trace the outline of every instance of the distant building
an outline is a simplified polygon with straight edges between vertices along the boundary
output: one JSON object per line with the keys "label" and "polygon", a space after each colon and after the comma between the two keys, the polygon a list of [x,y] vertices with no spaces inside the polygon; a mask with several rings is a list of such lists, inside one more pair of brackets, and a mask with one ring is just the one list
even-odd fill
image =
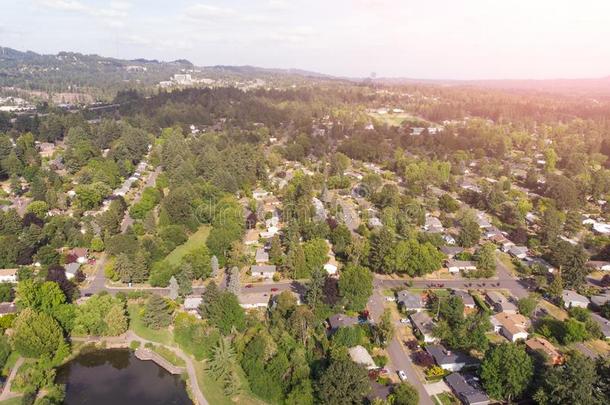
{"label": "distant building", "polygon": [[508,251],[509,254],[515,258],[524,259],[526,258],[529,250],[527,247],[523,246],[512,246]]}
{"label": "distant building", "polygon": [[16,313],[17,309],[16,305],[12,302],[3,302],[5,303],[0,303],[0,317],[7,315]]}
{"label": "distant building", "polygon": [[255,258],[255,262],[258,264],[267,263],[269,260],[269,255],[267,251],[265,251],[265,249],[261,247],[256,250]]}
{"label": "distant building", "polygon": [[74,278],[80,267],[80,263],[76,262],[71,263],[67,264],[64,266],[66,278],[70,279]]}
{"label": "distant building", "polygon": [[610,339],[610,321],[596,313],[591,313],[591,319],[597,323],[600,327],[600,328],[605,339]]}
{"label": "distant building", "polygon": [[610,271],[610,262],[606,261],[588,261],[586,265],[590,268],[599,271]]}
{"label": "distant building", "polygon": [[440,249],[441,252],[450,258],[452,258],[456,255],[461,253],[465,250],[463,248],[456,246],[442,246]]}

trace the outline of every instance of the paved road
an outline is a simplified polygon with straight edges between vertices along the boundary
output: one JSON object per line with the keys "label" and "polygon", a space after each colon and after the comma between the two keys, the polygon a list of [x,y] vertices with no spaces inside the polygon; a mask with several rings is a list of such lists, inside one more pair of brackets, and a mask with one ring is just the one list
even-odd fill
{"label": "paved road", "polygon": [[[389,356],[389,364],[385,367],[396,374],[397,370],[402,370],[406,373],[408,382],[415,387],[419,394],[419,405],[435,405],[418,376],[414,366],[404,348],[397,337],[395,336],[386,348]],[[377,321],[382,315],[384,308],[384,298],[377,289],[370,299],[368,305],[369,312],[373,321]]]}
{"label": "paved road", "polygon": [[[149,173],[145,182],[144,187],[141,187],[135,196],[132,202],[132,206],[137,203],[141,200],[143,194],[143,190],[147,187],[154,187],[156,183],[156,180],[161,171],[161,167],[157,167],[153,172]],[[134,222],[129,213],[129,209],[127,209],[125,215],[121,224],[121,232],[125,232],[128,227],[132,226]]]}

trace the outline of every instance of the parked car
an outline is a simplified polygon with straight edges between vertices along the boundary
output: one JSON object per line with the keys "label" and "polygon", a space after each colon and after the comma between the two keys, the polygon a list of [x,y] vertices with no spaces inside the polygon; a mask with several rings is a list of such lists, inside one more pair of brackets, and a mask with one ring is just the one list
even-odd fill
{"label": "parked car", "polygon": [[401,381],[406,381],[407,379],[407,377],[406,373],[402,370],[398,370],[398,375]]}
{"label": "parked car", "polygon": [[269,291],[273,292],[277,292],[278,290],[278,288],[274,288],[276,287],[270,289],[272,290]]}
{"label": "parked car", "polygon": [[391,302],[395,302],[396,300],[396,298],[392,296],[388,296],[387,298],[386,296],[386,301]]}
{"label": "parked car", "polygon": [[400,321],[400,323],[405,324],[410,324],[410,322],[408,318],[401,318]]}
{"label": "parked car", "polygon": [[252,284],[248,284],[244,287],[247,288],[252,288]]}

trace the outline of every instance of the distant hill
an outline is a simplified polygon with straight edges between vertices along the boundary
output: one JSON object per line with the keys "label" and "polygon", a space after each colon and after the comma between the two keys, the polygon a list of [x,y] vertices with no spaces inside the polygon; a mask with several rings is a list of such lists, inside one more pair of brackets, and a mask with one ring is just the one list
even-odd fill
{"label": "distant hill", "polygon": [[595,97],[610,97],[610,76],[600,78],[571,79],[513,80],[509,79],[503,80],[438,80],[433,79],[427,80],[421,79],[399,78],[383,78],[375,79],[375,83],[396,84],[424,84],[446,86],[467,86],[514,91],[520,91],[552,93],[565,95]]}

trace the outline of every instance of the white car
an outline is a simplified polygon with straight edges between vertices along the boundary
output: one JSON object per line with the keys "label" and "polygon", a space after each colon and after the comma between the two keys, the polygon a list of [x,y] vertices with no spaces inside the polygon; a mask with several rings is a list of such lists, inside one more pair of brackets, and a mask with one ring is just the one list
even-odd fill
{"label": "white car", "polygon": [[386,297],[386,301],[391,302],[395,302],[396,300],[396,298],[391,296],[387,296],[389,297]]}
{"label": "white car", "polygon": [[406,373],[402,370],[398,370],[398,375],[401,381],[406,381],[407,379],[407,377]]}
{"label": "white car", "polygon": [[401,318],[400,321],[400,323],[405,324],[410,324],[410,320],[407,318]]}

